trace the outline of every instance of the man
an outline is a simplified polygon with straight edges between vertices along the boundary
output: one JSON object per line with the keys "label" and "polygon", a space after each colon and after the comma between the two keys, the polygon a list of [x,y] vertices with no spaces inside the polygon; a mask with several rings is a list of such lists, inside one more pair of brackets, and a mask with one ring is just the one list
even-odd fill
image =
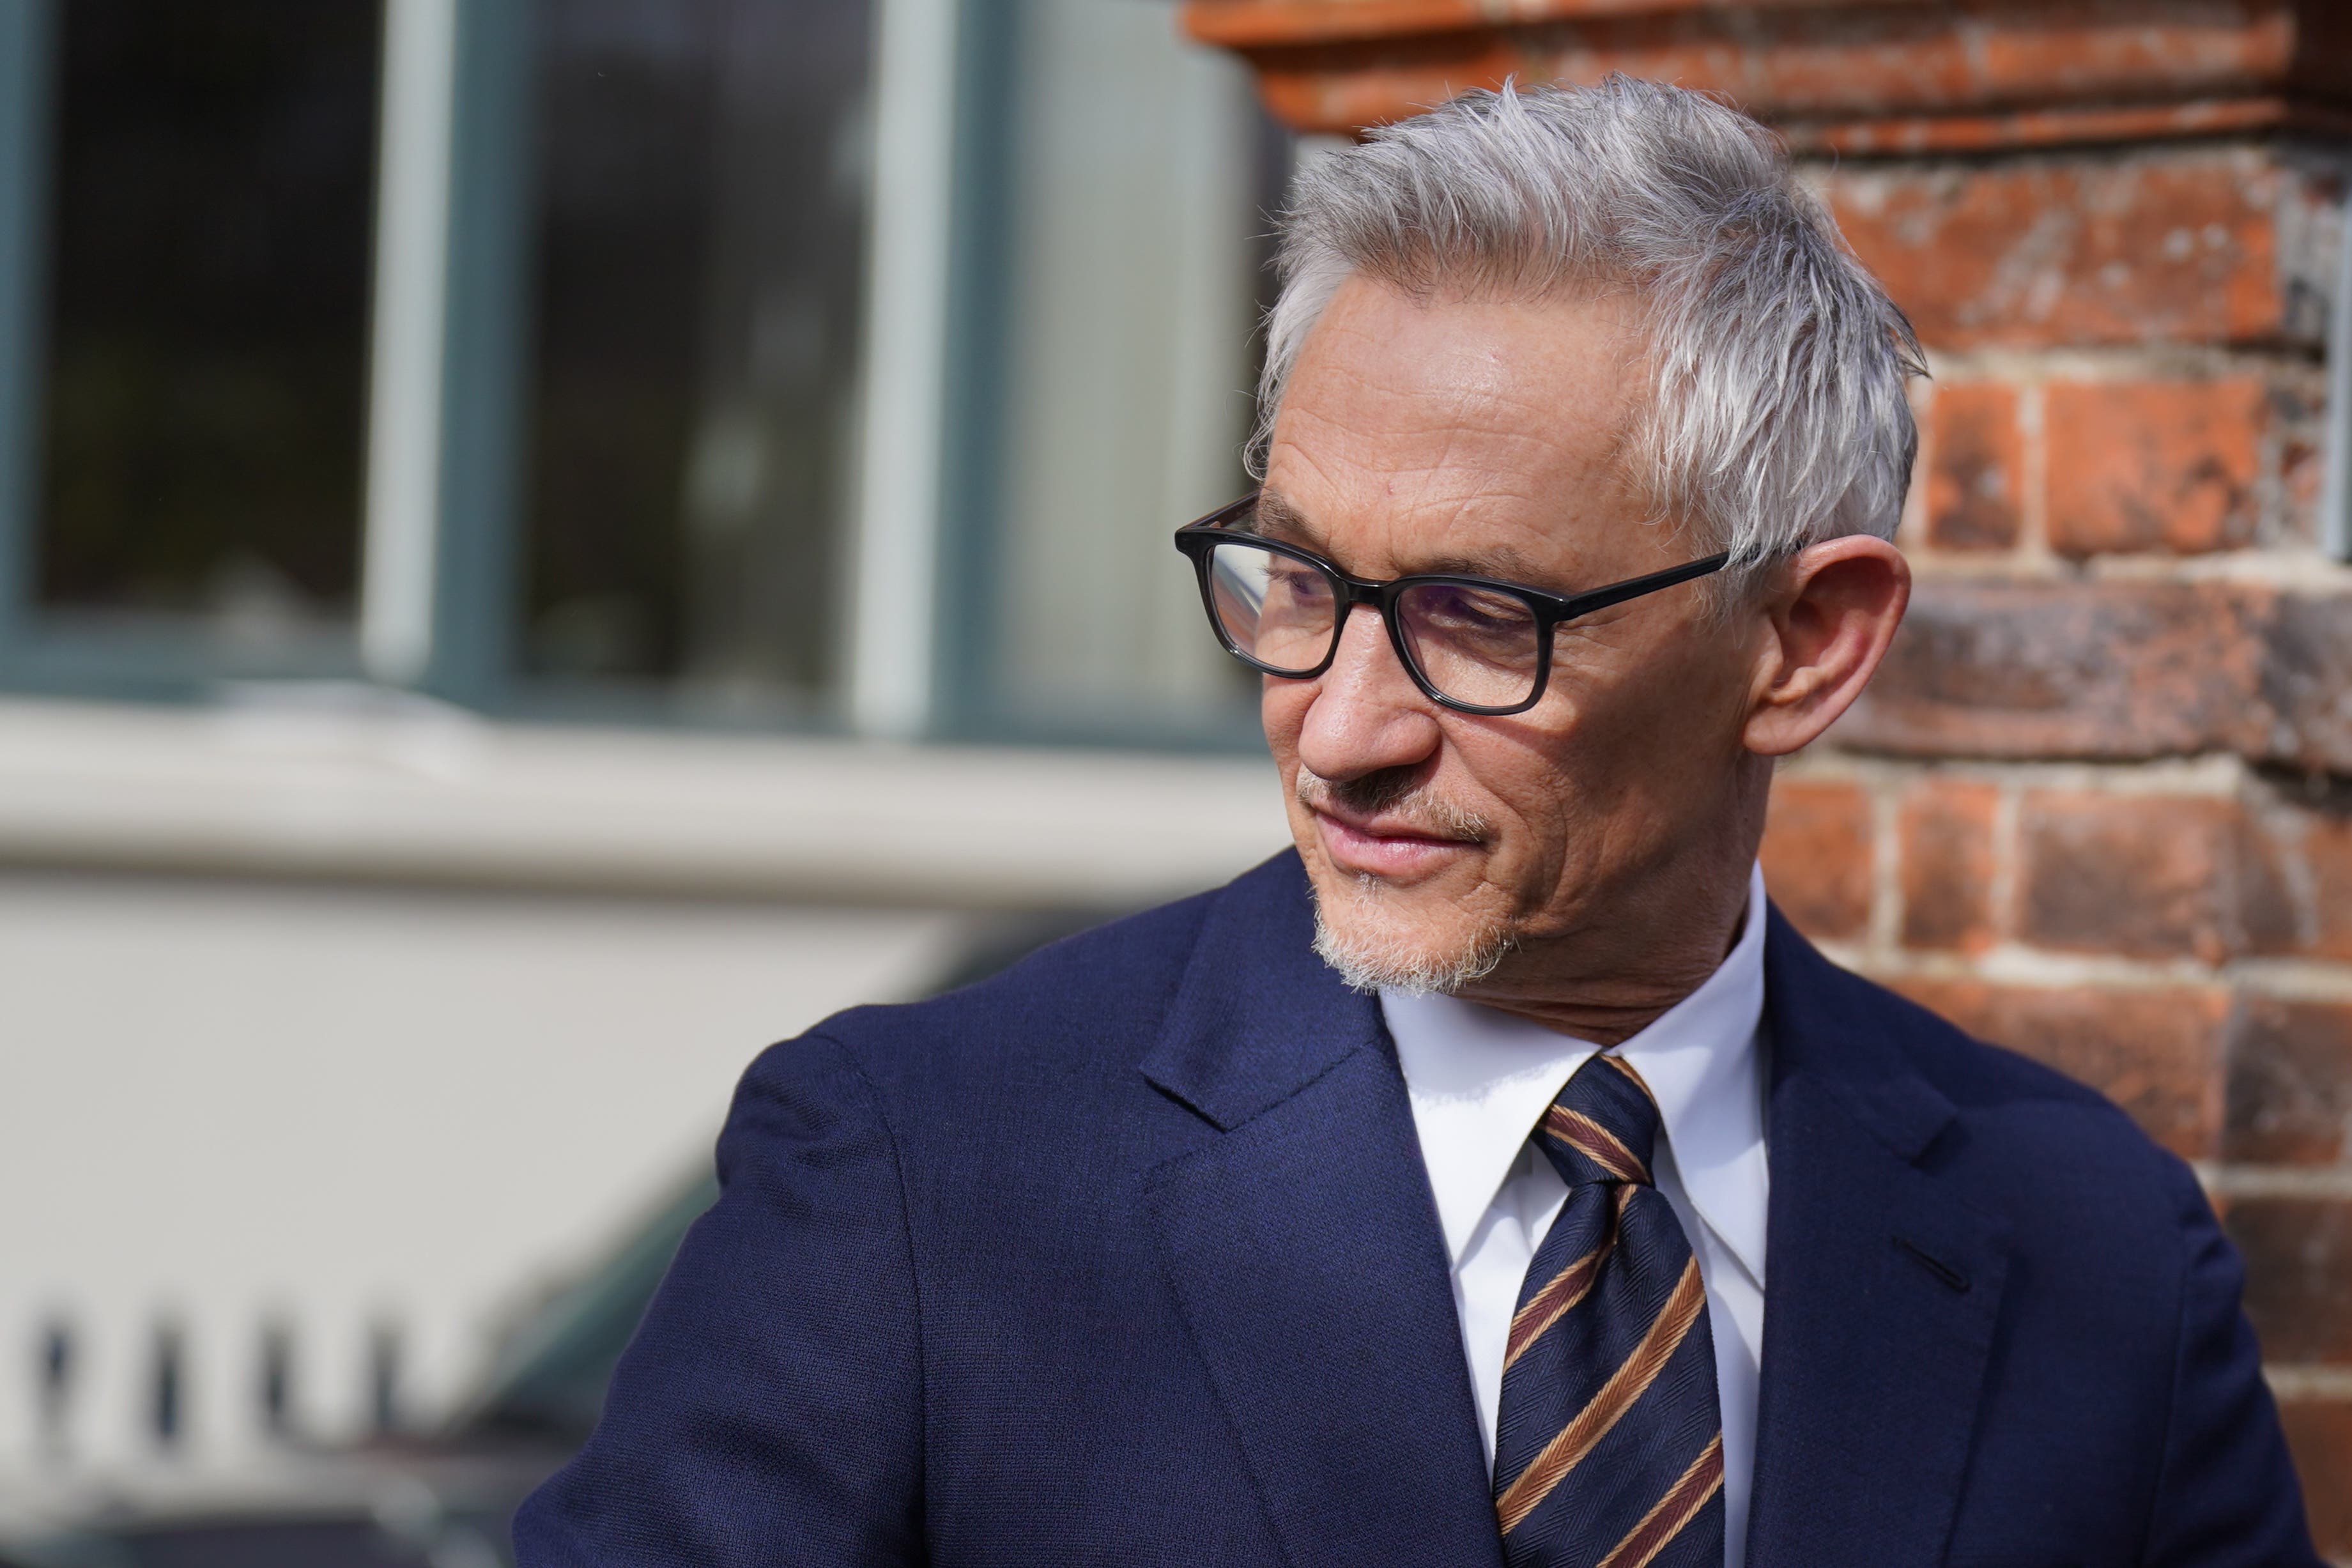
{"label": "man", "polygon": [[767,1054],[747,1074],[719,1151],[725,1194],[688,1240],[616,1378],[598,1435],[517,1521],[524,1563],[1543,1565],[2311,1564],[2296,1485],[2238,1304],[2239,1267],[2189,1174],[2100,1098],[1833,968],[1769,909],[1754,863],[1774,761],[1817,739],[1864,688],[1900,621],[1909,581],[1892,535],[1912,464],[1912,336],[1758,127],[1700,96],[1621,79],[1591,90],[1475,94],[1314,165],[1284,224],[1284,290],[1270,320],[1262,492],[1182,531],[1216,636],[1264,674],[1264,726],[1288,794],[1297,848],[1219,891],[1057,945],[993,982],[919,1006],[853,1012]]}

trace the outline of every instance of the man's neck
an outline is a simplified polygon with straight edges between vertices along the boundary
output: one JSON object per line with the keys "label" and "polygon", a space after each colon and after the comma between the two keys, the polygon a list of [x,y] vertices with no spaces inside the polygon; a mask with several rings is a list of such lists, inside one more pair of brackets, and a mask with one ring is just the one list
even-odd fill
{"label": "man's neck", "polygon": [[1461,998],[1605,1047],[1629,1040],[1697,989],[1719,968],[1738,941],[1746,921],[1749,878],[1744,868],[1734,880],[1683,906],[1678,918],[1627,921],[1608,931],[1596,925],[1528,943],[1515,951],[1493,973],[1461,989]]}

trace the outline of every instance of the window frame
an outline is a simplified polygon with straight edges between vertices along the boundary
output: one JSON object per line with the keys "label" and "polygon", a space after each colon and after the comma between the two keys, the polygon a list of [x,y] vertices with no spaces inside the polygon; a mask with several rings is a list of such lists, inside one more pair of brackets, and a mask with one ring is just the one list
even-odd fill
{"label": "window frame", "polygon": [[[33,552],[39,530],[44,441],[50,226],[55,196],[57,84],[63,0],[13,0],[0,6],[0,687],[39,694],[184,700],[223,682],[265,679],[352,680],[365,675],[354,628],[310,631],[264,651],[240,649],[183,616],[39,610],[34,604]],[[385,0],[388,10],[416,0]]]}
{"label": "window frame", "polygon": [[[486,713],[705,728],[703,717],[630,688],[552,686],[520,673],[517,626],[529,346],[535,44],[531,6],[492,0],[384,0],[358,577],[354,619],[303,646],[244,655],[194,624],[162,618],[144,626],[34,609],[27,565],[37,535],[53,77],[62,0],[0,3],[0,689],[105,698],[198,700],[224,683],[347,681],[443,699]],[[826,717],[778,727],[901,742],[993,740],[1176,750],[1253,748],[1255,729],[1221,717],[1202,732],[1172,734],[1147,722],[1113,735],[1092,716],[1062,726],[1006,709],[992,689],[996,658],[986,594],[949,588],[992,582],[1001,562],[1002,415],[990,386],[1007,363],[998,300],[1006,270],[1013,133],[991,89],[1018,66],[1015,26],[967,25],[967,0],[875,0],[874,148],[861,326],[865,358],[843,574],[842,681]]]}

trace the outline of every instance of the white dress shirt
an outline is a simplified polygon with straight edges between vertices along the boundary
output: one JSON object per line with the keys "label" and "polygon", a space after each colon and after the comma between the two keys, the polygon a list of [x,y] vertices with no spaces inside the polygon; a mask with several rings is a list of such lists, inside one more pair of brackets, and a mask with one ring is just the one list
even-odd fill
{"label": "white dress shirt", "polygon": [[[1652,1089],[1662,1114],[1662,1142],[1653,1162],[1654,1179],[1690,1238],[1706,1292],[1722,1418],[1727,1568],[1744,1568],[1744,1538],[1751,1488],[1763,1313],[1768,1197],[1761,1030],[1765,896],[1760,869],[1753,871],[1741,935],[1723,964],[1694,992],[1618,1048]],[[1397,1049],[1452,1266],[1456,1305],[1490,1468],[1507,1332],[1529,1263],[1567,1198],[1566,1183],[1528,1141],[1549,1104],[1597,1047],[1454,997],[1383,991],[1381,1005]]]}

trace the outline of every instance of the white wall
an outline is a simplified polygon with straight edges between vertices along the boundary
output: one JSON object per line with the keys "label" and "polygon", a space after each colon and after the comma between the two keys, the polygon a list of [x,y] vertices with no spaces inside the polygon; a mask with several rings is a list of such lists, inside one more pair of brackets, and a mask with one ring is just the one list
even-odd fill
{"label": "white wall", "polygon": [[1275,776],[1264,759],[879,746],[829,741],[504,726],[429,705],[294,689],[195,709],[0,701],[0,1502],[38,1478],[30,1468],[37,1336],[47,1313],[65,1312],[82,1332],[77,1431],[85,1461],[111,1466],[141,1456],[156,1314],[178,1314],[191,1338],[190,1458],[235,1460],[257,1436],[258,1331],[265,1314],[288,1315],[300,1334],[298,1404],[314,1431],[352,1432],[365,1417],[364,1339],[380,1315],[406,1331],[413,1410],[428,1419],[467,1387],[496,1329],[560,1275],[594,1261],[706,1161],[731,1084],[755,1051],[843,1006],[925,986],[982,923],[1008,910],[1139,907],[1225,879],[1288,841]]}
{"label": "white wall", "polygon": [[30,1432],[35,1334],[43,1313],[63,1310],[84,1331],[79,1436],[88,1458],[141,1453],[152,1318],[168,1310],[186,1322],[193,1359],[189,1412],[194,1458],[220,1458],[255,1432],[257,1327],[265,1313],[285,1313],[300,1331],[299,1403],[313,1426],[350,1430],[364,1419],[364,1336],[379,1314],[404,1326],[418,1412],[430,1416],[478,1370],[491,1327],[552,1277],[590,1258],[704,1162],[735,1078],[756,1050],[845,1005],[901,995],[938,971],[960,922],[947,915],[15,872],[0,884],[0,1470],[20,1469]]}

